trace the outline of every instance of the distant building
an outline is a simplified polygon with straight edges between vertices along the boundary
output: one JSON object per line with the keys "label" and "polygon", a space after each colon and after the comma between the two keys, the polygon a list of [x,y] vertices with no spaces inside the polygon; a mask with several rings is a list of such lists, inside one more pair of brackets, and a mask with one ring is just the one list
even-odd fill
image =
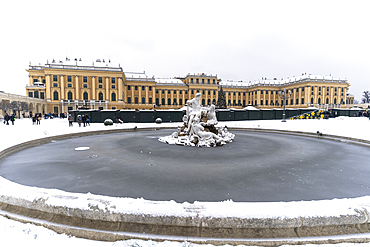
{"label": "distant building", "polygon": [[[50,112],[59,113],[82,108],[97,109],[178,109],[184,106],[188,100],[194,97],[197,92],[202,93],[201,103],[205,105],[216,104],[220,87],[224,90],[228,108],[241,109],[249,105],[259,108],[281,108],[285,102],[286,108],[302,108],[314,105],[329,105],[333,107],[340,107],[348,103],[347,97],[350,84],[346,80],[334,78],[330,76],[302,75],[302,76],[279,80],[275,78],[271,80],[264,78],[253,82],[231,81],[223,81],[215,75],[208,75],[203,73],[195,74],[189,74],[184,77],[178,77],[165,79],[161,78],[148,77],[145,73],[129,72],[124,72],[120,65],[113,65],[110,61],[98,60],[90,62],[66,59],[66,61],[53,61],[44,65],[30,65],[28,70],[29,76],[29,83],[26,88],[27,96],[44,100],[47,104],[45,113]],[[285,88],[291,94],[284,103],[278,93]]]}

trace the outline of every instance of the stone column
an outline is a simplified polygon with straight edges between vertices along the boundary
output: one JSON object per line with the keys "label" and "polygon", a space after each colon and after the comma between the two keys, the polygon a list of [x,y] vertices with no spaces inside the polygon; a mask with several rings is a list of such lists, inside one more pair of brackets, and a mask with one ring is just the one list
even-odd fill
{"label": "stone column", "polygon": [[329,104],[334,104],[334,88],[335,87],[331,86],[329,96],[330,94],[330,100]]}
{"label": "stone column", "polygon": [[29,75],[29,84],[30,86],[33,85],[33,79],[32,75]]}
{"label": "stone column", "polygon": [[97,77],[93,76],[92,77],[92,94],[91,98],[92,100],[96,100],[97,96],[96,98],[96,80],[95,78]]}
{"label": "stone column", "polygon": [[75,98],[76,100],[80,100],[81,99],[80,96],[79,80],[79,76],[77,75],[75,75],[75,89],[76,87],[75,92],[76,90],[75,95],[76,95]]}
{"label": "stone column", "polygon": [[[60,75],[61,81],[61,86],[60,84],[61,90],[61,100],[64,100],[65,98],[65,92],[64,79],[64,75]],[[63,109],[62,107],[62,111],[63,113]]]}
{"label": "stone column", "polygon": [[149,86],[146,86],[145,89],[145,98],[146,96],[145,103],[148,104],[149,104]]}
{"label": "stone column", "polygon": [[46,76],[46,99],[47,101],[51,101],[51,88],[50,77],[51,75],[49,74],[44,75]]}
{"label": "stone column", "polygon": [[123,101],[123,79],[122,77],[118,77],[118,96],[117,94],[118,98],[118,101],[121,102]]}
{"label": "stone column", "polygon": [[105,84],[106,89],[105,92],[106,90],[106,95],[105,100],[109,100],[110,99],[109,90],[109,77],[105,77],[105,80],[106,84],[105,82],[106,86]]}
{"label": "stone column", "polygon": [[139,92],[138,100],[138,104],[142,104],[142,98],[141,100],[142,96],[142,92],[141,94],[142,90],[142,86],[140,86],[142,85],[138,86],[138,94]]}

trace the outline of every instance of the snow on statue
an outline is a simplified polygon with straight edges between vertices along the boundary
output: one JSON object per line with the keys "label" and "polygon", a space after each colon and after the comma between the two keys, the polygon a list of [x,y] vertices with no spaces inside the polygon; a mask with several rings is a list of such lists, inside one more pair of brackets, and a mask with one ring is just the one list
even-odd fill
{"label": "snow on statue", "polygon": [[183,125],[175,132],[169,136],[159,138],[159,141],[164,142],[170,144],[174,144],[186,146],[211,147],[216,146],[220,146],[230,142],[234,139],[235,135],[227,131],[226,127],[217,126],[218,124],[215,111],[215,107],[213,104],[209,107],[202,107],[200,104],[201,94],[197,93],[195,97],[187,102],[187,107],[186,114],[183,118]]}

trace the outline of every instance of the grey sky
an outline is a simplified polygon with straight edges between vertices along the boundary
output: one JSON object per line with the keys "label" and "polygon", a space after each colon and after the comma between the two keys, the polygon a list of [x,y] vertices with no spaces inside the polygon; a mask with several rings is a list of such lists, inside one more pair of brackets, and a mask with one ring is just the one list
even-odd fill
{"label": "grey sky", "polygon": [[28,82],[27,70],[29,64],[45,63],[49,59],[64,60],[66,57],[92,61],[98,58],[120,63],[124,71],[146,71],[148,76],[165,77],[184,76],[188,73],[199,73],[216,74],[223,80],[242,80],[246,82],[266,77],[284,78],[308,74],[331,75],[337,78],[347,78],[351,85],[350,90],[357,100],[361,100],[363,90],[370,90],[369,55],[370,36],[369,31],[370,16],[367,12],[368,1],[312,1],[271,1],[216,1],[85,1],[7,1],[5,7],[0,9],[1,33],[1,76],[0,91],[25,95],[25,86]]}

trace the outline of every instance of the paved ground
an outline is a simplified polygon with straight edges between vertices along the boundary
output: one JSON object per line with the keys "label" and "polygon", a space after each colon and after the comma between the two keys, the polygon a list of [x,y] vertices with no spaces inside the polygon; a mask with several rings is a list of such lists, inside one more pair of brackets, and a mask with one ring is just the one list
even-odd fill
{"label": "paved ground", "polygon": [[[328,199],[370,195],[369,165],[370,155],[369,148],[346,143],[313,138],[277,134],[259,133],[244,131],[233,131],[236,135],[235,142],[222,147],[210,148],[199,148],[168,145],[157,141],[158,137],[170,134],[172,130],[160,130],[158,131],[148,131],[128,132],[120,134],[99,135],[54,142],[27,149],[12,155],[0,161],[0,176],[21,184],[47,188],[56,188],[72,192],[81,192],[123,197],[143,198],[153,200],[174,200],[178,202],[209,201],[220,201],[228,199],[235,201],[282,201]],[[90,147],[89,151],[75,151],[75,147]]]}

